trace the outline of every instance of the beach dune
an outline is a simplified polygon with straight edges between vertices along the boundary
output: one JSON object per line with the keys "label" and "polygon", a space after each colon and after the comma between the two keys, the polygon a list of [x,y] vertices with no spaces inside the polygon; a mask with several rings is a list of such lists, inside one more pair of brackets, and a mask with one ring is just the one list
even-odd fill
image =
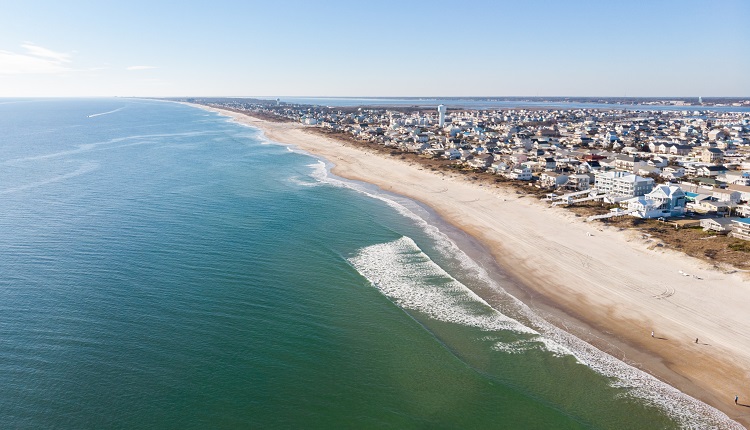
{"label": "beach dune", "polygon": [[[750,283],[745,272],[726,273],[678,252],[656,246],[635,232],[623,231],[597,223],[587,223],[564,209],[551,208],[533,197],[520,195],[513,190],[479,185],[463,177],[424,169],[394,157],[388,157],[312,133],[300,124],[269,122],[234,112],[221,110],[240,122],[261,128],[270,139],[295,146],[335,163],[333,173],[345,178],[364,181],[424,203],[433,209],[448,222],[473,236],[487,248],[501,267],[517,280],[522,290],[520,299],[575,335],[620,359],[651,374],[686,393],[715,407],[748,428],[750,420],[750,399]],[[734,395],[739,395],[739,404],[735,406]]]}

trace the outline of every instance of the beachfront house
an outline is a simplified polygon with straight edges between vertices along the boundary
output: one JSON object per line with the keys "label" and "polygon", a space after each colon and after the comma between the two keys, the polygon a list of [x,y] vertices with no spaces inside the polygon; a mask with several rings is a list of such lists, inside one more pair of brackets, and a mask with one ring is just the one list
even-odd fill
{"label": "beachfront house", "polygon": [[461,153],[458,149],[454,148],[450,148],[444,152],[444,158],[446,158],[450,160],[455,160],[460,159],[462,154]]}
{"label": "beachfront house", "polygon": [[486,154],[477,155],[471,160],[468,161],[467,164],[472,167],[478,169],[486,169],[491,166],[494,161],[494,157],[492,154],[488,154],[484,153]]}
{"label": "beachfront house", "polygon": [[579,191],[587,190],[590,188],[592,176],[587,174],[574,174],[568,176],[568,181],[565,187]]}
{"label": "beachfront house", "polygon": [[540,178],[539,185],[546,188],[557,188],[561,187],[567,183],[569,178],[567,175],[559,173],[553,172],[544,172],[540,174]]}
{"label": "beachfront house", "polygon": [[621,205],[626,206],[628,211],[631,211],[633,216],[641,218],[654,218],[678,216],[684,215],[686,206],[686,197],[684,192],[678,185],[666,184],[664,185],[659,185],[646,195],[634,197],[623,201]]}
{"label": "beachfront house", "polygon": [[732,228],[731,237],[746,240],[750,240],[750,218],[742,218],[733,220],[733,224],[734,224]]}
{"label": "beachfront house", "polygon": [[599,192],[608,194],[617,197],[633,197],[642,196],[653,190],[654,186],[654,180],[650,178],[644,178],[637,175],[621,171],[599,172],[595,177],[595,187]]}
{"label": "beachfront house", "polygon": [[508,178],[516,180],[530,181],[532,178],[532,172],[530,168],[525,165],[520,165],[515,167],[507,174]]}
{"label": "beachfront house", "polygon": [[710,231],[723,234],[727,234],[732,231],[733,227],[733,221],[739,218],[732,218],[724,217],[722,218],[708,218],[700,220],[700,225],[704,231]]}
{"label": "beachfront house", "polygon": [[696,212],[709,213],[724,214],[728,213],[732,206],[729,203],[716,201],[712,199],[705,199],[700,202],[695,208]]}

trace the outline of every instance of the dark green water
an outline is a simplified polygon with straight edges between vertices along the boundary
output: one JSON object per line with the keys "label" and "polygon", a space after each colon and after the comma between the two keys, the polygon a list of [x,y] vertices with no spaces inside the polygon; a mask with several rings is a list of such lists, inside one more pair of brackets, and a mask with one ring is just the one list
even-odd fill
{"label": "dark green water", "polygon": [[[490,308],[468,288],[498,288],[442,236],[413,216],[420,208],[362,187],[328,179],[320,161],[264,141],[258,131],[227,122],[225,118],[182,105],[146,101],[112,100],[0,100],[0,338],[0,420],[3,428],[361,428],[637,429],[726,424],[721,416],[652,381],[639,382],[607,357],[601,358],[535,319],[509,297],[506,316]],[[687,414],[667,414],[676,404]]]}

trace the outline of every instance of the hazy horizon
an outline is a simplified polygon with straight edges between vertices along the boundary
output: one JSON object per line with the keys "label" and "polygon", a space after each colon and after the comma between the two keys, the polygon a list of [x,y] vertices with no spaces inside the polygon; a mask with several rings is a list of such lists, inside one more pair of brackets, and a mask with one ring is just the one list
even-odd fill
{"label": "hazy horizon", "polygon": [[466,95],[450,96],[433,95],[413,96],[387,95],[383,96],[364,95],[356,96],[322,95],[207,95],[182,94],[171,96],[148,96],[138,95],[130,96],[108,95],[76,96],[0,96],[0,99],[10,99],[14,98],[29,99],[64,99],[68,98],[73,99],[79,98],[83,99],[114,98],[172,99],[187,98],[204,98],[208,99],[217,98],[262,99],[272,99],[279,98],[284,102],[283,98],[308,99],[436,99],[635,99],[658,100],[688,100],[701,98],[705,100],[719,99],[729,99],[741,101],[750,99],[750,96],[715,96],[711,95],[705,96],[701,95],[677,96],[673,95],[651,96],[601,96],[597,95],[587,96],[562,96],[542,95],[536,96],[478,95],[464,96]]}
{"label": "hazy horizon", "polygon": [[475,1],[458,6],[448,1],[380,2],[375,6],[339,1],[316,4],[293,0],[282,3],[226,1],[210,5],[190,1],[177,8],[168,4],[138,1],[121,4],[33,1],[5,5],[0,25],[0,97],[133,97],[238,97],[244,94],[269,94],[249,97],[734,97],[750,97],[749,58],[742,54],[750,41],[750,2],[731,0],[712,2],[666,0],[661,2],[593,3],[581,0],[564,2],[515,2]]}

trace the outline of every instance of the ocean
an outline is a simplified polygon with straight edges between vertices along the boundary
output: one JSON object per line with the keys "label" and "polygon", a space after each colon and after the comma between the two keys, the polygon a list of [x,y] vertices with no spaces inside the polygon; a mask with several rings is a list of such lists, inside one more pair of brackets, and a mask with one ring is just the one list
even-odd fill
{"label": "ocean", "polygon": [[331,175],[326,161],[269,140],[257,129],[241,126],[218,114],[176,103],[131,99],[0,99],[0,422],[3,428],[56,429],[137,428],[379,428],[646,429],[729,427],[733,424],[723,415],[547,324],[503,290],[503,275],[461,249],[461,240],[427,209],[407,199]]}

